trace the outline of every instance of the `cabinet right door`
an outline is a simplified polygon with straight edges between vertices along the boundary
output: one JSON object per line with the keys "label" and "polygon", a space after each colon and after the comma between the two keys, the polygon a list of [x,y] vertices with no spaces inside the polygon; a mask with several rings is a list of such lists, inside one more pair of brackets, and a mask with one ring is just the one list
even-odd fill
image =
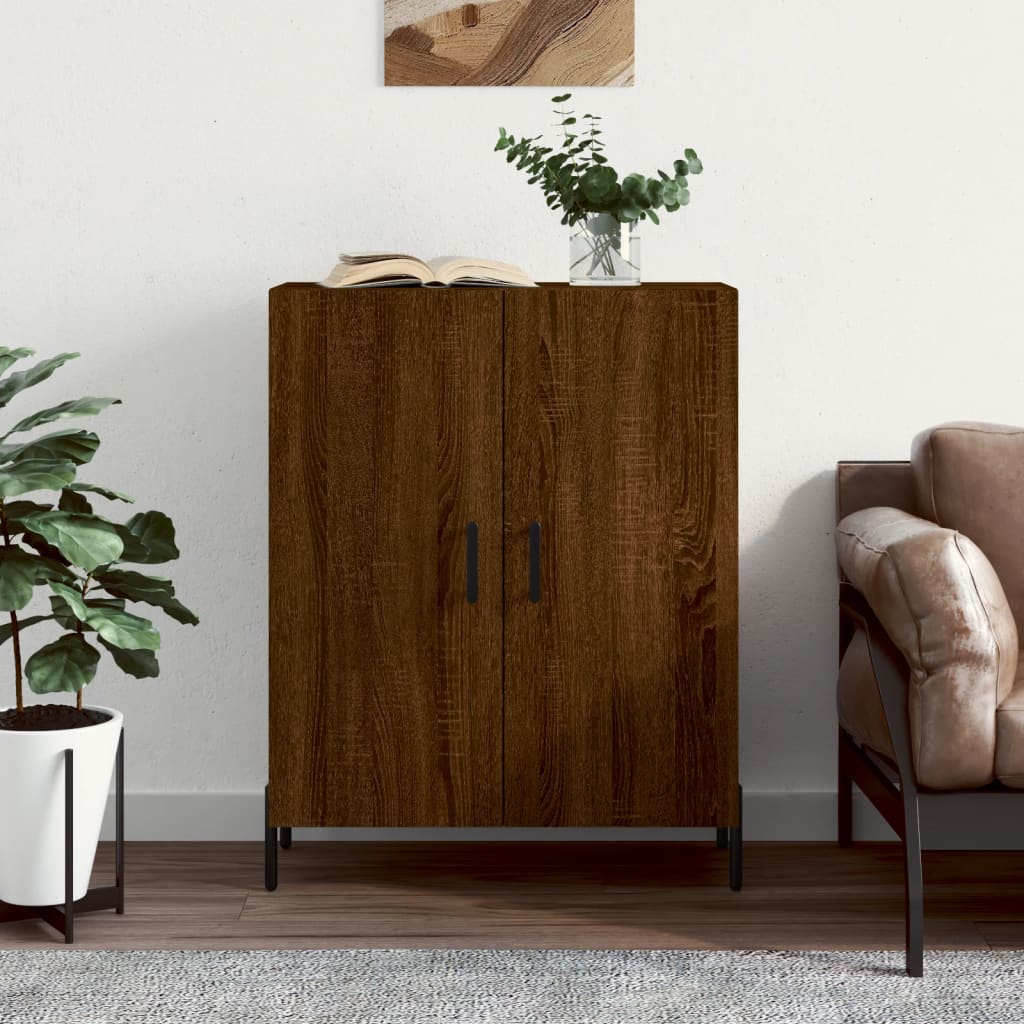
{"label": "cabinet right door", "polygon": [[551,287],[505,293],[505,640],[504,743],[506,824],[557,826],[721,826],[737,823],[736,684],[736,292],[718,285],[647,285],[633,289]]}

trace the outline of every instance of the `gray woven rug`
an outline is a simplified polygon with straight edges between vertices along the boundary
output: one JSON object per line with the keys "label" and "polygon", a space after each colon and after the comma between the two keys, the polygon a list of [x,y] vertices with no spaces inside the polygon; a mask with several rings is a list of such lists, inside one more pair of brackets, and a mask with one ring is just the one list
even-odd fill
{"label": "gray woven rug", "polygon": [[909,979],[902,975],[902,953],[844,952],[374,950],[259,952],[99,952],[55,950],[0,952],[0,1020],[5,1024],[90,1024],[226,1022],[248,1024],[293,1021],[340,1024],[663,1024],[750,1022],[917,1024],[1021,1022],[1024,1018],[1024,954],[1015,952],[934,952],[926,955],[926,978]]}

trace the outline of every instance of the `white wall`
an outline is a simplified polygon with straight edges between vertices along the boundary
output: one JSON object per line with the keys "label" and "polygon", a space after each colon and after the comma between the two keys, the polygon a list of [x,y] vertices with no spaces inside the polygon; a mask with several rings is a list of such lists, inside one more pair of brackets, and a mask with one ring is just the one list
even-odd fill
{"label": "white wall", "polygon": [[[266,289],[277,282],[323,277],[339,247],[479,252],[520,262],[541,279],[565,278],[567,237],[538,195],[491,150],[498,125],[532,133],[547,126],[550,89],[384,90],[381,0],[281,3],[57,2],[7,5],[0,53],[0,343],[82,351],[84,358],[46,385],[47,397],[111,393],[126,401],[101,419],[104,448],[89,474],[175,516],[184,557],[174,570],[182,595],[203,617],[199,630],[167,625],[160,681],[98,680],[89,697],[125,709],[136,834],[258,834],[266,732]],[[833,775],[835,634],[831,467],[838,457],[901,457],[921,427],[953,416],[1024,421],[1019,289],[1024,250],[1021,48],[1024,8],[1017,0],[867,0],[857,5],[805,0],[637,0],[638,86],[630,90],[578,90],[578,104],[605,114],[613,162],[648,171],[692,145],[707,165],[688,210],[645,232],[644,270],[648,279],[723,280],[741,293],[742,774],[760,834],[807,836],[827,831]]]}

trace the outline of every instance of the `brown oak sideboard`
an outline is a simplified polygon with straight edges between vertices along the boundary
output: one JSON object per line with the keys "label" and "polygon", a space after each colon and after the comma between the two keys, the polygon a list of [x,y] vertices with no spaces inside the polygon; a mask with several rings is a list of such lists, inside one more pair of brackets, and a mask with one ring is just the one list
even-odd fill
{"label": "brown oak sideboard", "polygon": [[277,847],[290,845],[292,827],[567,826],[711,826],[730,851],[731,883],[740,887],[741,813],[737,748],[737,292],[723,284],[648,284],[632,288],[542,286],[536,289],[333,288],[287,283],[270,291],[269,748],[266,830],[268,889],[277,885]]}

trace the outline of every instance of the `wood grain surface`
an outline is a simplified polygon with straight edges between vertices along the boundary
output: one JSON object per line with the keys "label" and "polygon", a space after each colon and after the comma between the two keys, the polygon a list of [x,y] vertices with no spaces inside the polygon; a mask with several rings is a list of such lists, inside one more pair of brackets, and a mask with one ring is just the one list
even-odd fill
{"label": "wood grain surface", "polygon": [[[439,290],[331,290],[312,285],[284,285],[271,293],[270,821],[277,825],[728,825],[737,823],[736,484],[736,292],[724,285],[663,285],[631,289]],[[480,601],[471,605],[466,591],[466,527],[479,523]],[[540,602],[530,600],[528,538],[533,522],[540,528]]]}
{"label": "wood grain surface", "polygon": [[[736,822],[736,387],[736,292],[722,285],[636,289],[550,289],[506,293],[505,383],[505,823],[509,825],[728,825]],[[528,530],[535,520],[541,528],[541,602],[528,599]]]}
{"label": "wood grain surface", "polygon": [[385,84],[393,86],[613,86],[634,84],[634,0],[483,0],[477,3],[444,3],[437,0],[385,0]]}
{"label": "wood grain surface", "polygon": [[[726,888],[726,855],[708,843],[538,842],[359,843],[306,842],[298,835],[293,849],[280,853],[281,886],[276,893],[264,892],[261,843],[129,843],[127,849],[127,900],[125,917],[105,912],[76,917],[76,949],[217,949],[348,948],[903,949],[903,892],[900,847],[896,844],[866,844],[840,850],[834,844],[748,843],[745,852],[745,889],[737,894]],[[924,854],[927,948],[1024,948],[1024,885],[1019,852],[941,852]],[[37,921],[0,926],[0,948],[61,949],[54,931]],[[112,870],[112,844],[100,844],[94,884],[108,884]],[[879,966],[868,958],[865,969]]]}
{"label": "wood grain surface", "polygon": [[[290,825],[500,825],[502,800],[501,741],[502,672],[501,421],[502,292],[465,290],[331,290],[298,285],[271,291],[270,466],[270,800],[272,822]],[[469,605],[466,593],[466,526],[471,520],[479,523],[479,601]]]}

